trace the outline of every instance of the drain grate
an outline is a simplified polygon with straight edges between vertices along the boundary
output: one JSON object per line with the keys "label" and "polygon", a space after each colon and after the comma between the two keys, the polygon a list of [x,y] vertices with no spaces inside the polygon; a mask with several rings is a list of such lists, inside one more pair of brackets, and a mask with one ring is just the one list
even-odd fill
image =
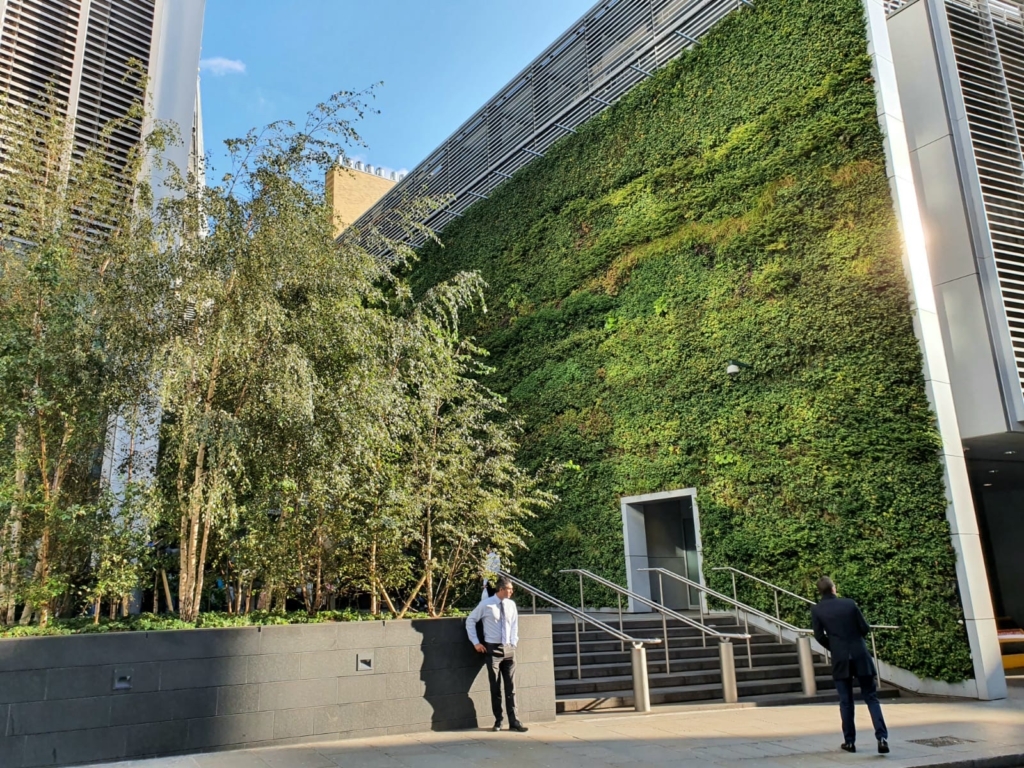
{"label": "drain grate", "polygon": [[976,743],[972,740],[959,738],[952,736],[943,736],[935,738],[914,740],[909,740],[912,743],[938,748],[971,743]]}

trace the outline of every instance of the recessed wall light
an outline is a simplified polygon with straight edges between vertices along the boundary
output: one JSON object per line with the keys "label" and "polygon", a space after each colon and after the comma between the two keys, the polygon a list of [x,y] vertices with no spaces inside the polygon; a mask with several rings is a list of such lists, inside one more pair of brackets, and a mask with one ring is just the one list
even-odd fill
{"label": "recessed wall light", "polygon": [[987,472],[990,474],[996,474],[1000,471],[996,469],[992,469]]}
{"label": "recessed wall light", "polygon": [[993,484],[991,483],[985,483],[984,482],[983,487],[992,487]]}
{"label": "recessed wall light", "polygon": [[1018,452],[1014,450],[1008,450],[1004,452],[1004,455],[1014,455]]}

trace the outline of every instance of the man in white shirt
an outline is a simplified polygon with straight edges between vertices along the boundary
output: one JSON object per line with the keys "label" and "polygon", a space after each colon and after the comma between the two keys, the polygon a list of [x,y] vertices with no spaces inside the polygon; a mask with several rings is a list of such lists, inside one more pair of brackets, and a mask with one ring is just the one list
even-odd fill
{"label": "man in white shirt", "polygon": [[[517,716],[515,689],[516,650],[518,643],[518,612],[515,602],[511,599],[513,592],[513,584],[504,577],[498,577],[496,584],[496,593],[492,597],[482,600],[466,620],[467,633],[477,652],[486,654],[487,667],[492,699],[492,707],[496,720],[492,730],[497,731],[501,729],[503,719],[501,687],[504,682],[505,708],[509,718],[510,729],[520,732],[527,732],[528,728],[521,723]],[[476,624],[483,621],[483,643],[479,639]]]}

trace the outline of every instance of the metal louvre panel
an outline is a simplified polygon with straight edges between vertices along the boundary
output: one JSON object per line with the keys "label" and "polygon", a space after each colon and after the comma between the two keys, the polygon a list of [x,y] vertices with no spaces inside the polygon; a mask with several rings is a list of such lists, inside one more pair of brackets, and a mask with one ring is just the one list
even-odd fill
{"label": "metal louvre panel", "polygon": [[44,95],[46,87],[52,84],[55,96],[66,104],[70,96],[80,9],[80,0],[7,0],[0,37],[0,91],[25,104],[36,103]]}
{"label": "metal louvre panel", "polygon": [[[451,199],[447,207],[428,216],[423,223],[439,231],[452,220],[570,132],[618,100],[635,85],[690,46],[729,13],[745,5],[752,5],[751,0],[601,0],[439,147],[355,223],[351,235],[381,256],[388,255],[374,234],[395,240],[408,239],[403,227],[401,209],[409,199],[426,194]],[[420,246],[424,238],[418,235],[410,238],[409,245]]]}
{"label": "metal louvre panel", "polygon": [[[76,150],[81,151],[97,142],[104,128],[110,121],[124,117],[139,94],[125,79],[131,58],[148,64],[150,55],[155,8],[155,0],[137,0],[127,3],[116,0],[93,0],[89,15],[75,134]],[[123,166],[131,148],[141,137],[141,121],[135,121],[118,130],[110,139],[110,162]]]}
{"label": "metal louvre panel", "polygon": [[1021,146],[1021,131],[1024,126],[1024,29],[1020,3],[1003,0],[945,0],[958,75],[980,184],[988,231],[1011,344],[1016,362],[1018,382],[1024,384],[1024,157]]}

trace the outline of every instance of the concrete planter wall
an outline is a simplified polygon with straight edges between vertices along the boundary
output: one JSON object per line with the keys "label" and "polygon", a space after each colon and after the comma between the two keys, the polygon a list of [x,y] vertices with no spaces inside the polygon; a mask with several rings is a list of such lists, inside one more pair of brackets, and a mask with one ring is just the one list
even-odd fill
{"label": "concrete planter wall", "polygon": [[[493,722],[483,660],[470,646],[461,619],[443,619],[257,627],[0,640],[0,767],[27,768],[262,745],[474,727]],[[555,705],[550,616],[521,616],[518,678],[520,715],[527,722],[555,719]]]}

